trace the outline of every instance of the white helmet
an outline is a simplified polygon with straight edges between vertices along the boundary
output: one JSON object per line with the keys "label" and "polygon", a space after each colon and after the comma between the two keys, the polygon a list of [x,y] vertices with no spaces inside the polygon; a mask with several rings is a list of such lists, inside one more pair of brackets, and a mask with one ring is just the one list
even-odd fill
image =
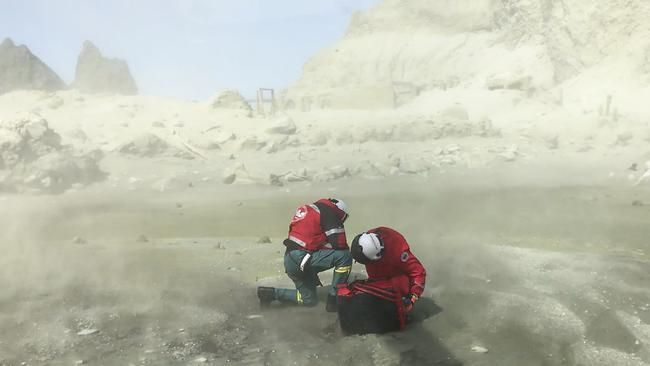
{"label": "white helmet", "polygon": [[328,200],[336,205],[345,215],[341,221],[345,221],[349,215],[349,210],[347,204],[343,201],[339,199],[333,198],[329,198]]}
{"label": "white helmet", "polygon": [[364,264],[371,262],[377,261],[382,258],[384,251],[384,244],[376,233],[363,233],[356,236],[353,241],[351,247],[351,253],[353,258],[358,262]]}

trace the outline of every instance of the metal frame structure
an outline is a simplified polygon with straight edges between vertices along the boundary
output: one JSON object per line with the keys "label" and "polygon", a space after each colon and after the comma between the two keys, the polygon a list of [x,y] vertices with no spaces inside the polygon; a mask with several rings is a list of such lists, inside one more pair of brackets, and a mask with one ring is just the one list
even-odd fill
{"label": "metal frame structure", "polygon": [[[276,102],[274,89],[268,88],[259,88],[257,92],[257,96],[256,109],[257,113],[264,116],[268,115],[273,116],[276,112]],[[267,112],[267,105],[270,110]]]}

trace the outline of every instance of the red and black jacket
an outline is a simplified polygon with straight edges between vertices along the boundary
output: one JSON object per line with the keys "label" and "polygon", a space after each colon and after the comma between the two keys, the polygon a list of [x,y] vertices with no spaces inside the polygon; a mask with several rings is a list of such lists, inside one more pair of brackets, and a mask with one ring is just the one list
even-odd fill
{"label": "red and black jacket", "polygon": [[343,222],[347,214],[340,209],[332,202],[327,199],[322,199],[313,203],[299,207],[293,217],[289,226],[288,238],[284,243],[288,250],[300,249],[309,251],[324,250],[347,250],[348,246]]}

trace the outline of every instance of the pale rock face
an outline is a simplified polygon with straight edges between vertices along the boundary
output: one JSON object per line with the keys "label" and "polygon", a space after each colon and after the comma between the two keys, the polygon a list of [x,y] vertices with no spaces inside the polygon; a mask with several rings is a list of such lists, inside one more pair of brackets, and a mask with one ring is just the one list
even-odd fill
{"label": "pale rock face", "polygon": [[[650,9],[644,0],[614,0],[603,2],[587,0],[484,0],[455,2],[447,0],[384,0],[379,5],[354,17],[345,36],[332,46],[319,52],[308,61],[298,82],[286,91],[286,99],[296,106],[307,100],[313,105],[331,105],[335,109],[347,109],[355,99],[362,101],[375,100],[378,107],[393,108],[401,104],[396,101],[406,89],[411,88],[411,99],[424,90],[445,89],[472,86],[483,89],[547,90],[595,66],[626,58],[648,78],[647,51],[650,47],[650,29],[647,25]],[[345,94],[345,103],[337,101]],[[395,98],[386,97],[394,91]]]}
{"label": "pale rock face", "polygon": [[99,49],[89,41],[85,41],[77,62],[75,79],[73,87],[84,93],[105,93],[131,95],[139,93],[134,80],[125,61],[118,59],[111,59],[103,57]]}
{"label": "pale rock face", "polygon": [[24,45],[19,46],[15,45],[11,39],[7,38],[0,45],[0,94],[15,90],[34,90],[53,91],[63,89],[65,85],[58,75],[47,66]]}

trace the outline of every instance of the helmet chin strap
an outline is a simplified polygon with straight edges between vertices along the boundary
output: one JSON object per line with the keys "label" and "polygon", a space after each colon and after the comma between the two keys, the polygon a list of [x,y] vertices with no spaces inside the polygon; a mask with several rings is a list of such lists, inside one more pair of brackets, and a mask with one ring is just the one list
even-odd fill
{"label": "helmet chin strap", "polygon": [[373,239],[373,243],[378,251],[375,256],[377,258],[373,261],[377,261],[382,258],[384,253],[385,247],[378,234],[373,234],[372,238],[376,238],[377,242],[376,243]]}
{"label": "helmet chin strap", "polygon": [[383,247],[382,246],[378,254],[377,255],[377,261],[381,259],[381,257],[382,259],[384,254],[385,248]]}

